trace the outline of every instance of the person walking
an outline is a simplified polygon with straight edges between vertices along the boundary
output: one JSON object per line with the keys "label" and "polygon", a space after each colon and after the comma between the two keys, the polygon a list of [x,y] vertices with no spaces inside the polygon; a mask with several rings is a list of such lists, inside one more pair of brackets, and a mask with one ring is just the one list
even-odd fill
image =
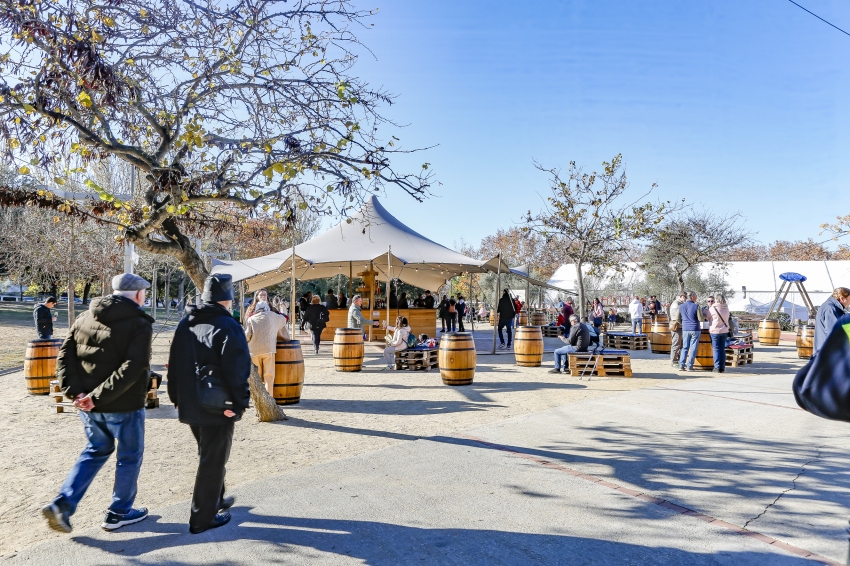
{"label": "person walking", "polygon": [[117,448],[115,475],[112,500],[101,526],[109,531],[144,520],[148,515],[147,508],[133,508],[137,492],[137,482],[144,453],[145,403],[150,384],[150,363],[153,319],[140,308],[145,302],[145,291],[151,283],[134,274],[120,274],[112,279],[113,295],[93,299],[89,307],[73,324],[60,350],[57,362],[57,375],[62,392],[78,410],[88,442],[54,500],[41,511],[51,529],[71,533],[70,519],[98,472]]}
{"label": "person walking", "polygon": [[554,368],[549,373],[568,373],[568,354],[578,352],[587,352],[590,344],[590,333],[588,328],[584,324],[580,324],[578,316],[574,314],[571,317],[569,335],[565,338],[562,334],[557,337],[567,345],[559,348],[554,351]]}
{"label": "person walking", "polygon": [[349,309],[347,322],[348,328],[353,328],[363,330],[365,323],[361,308],[362,304],[362,297],[358,294],[353,296],[351,305]]}
{"label": "person walking", "polygon": [[714,372],[722,373],[725,372],[726,362],[726,353],[725,353],[727,337],[730,329],[730,312],[724,295],[721,293],[716,296],[716,300],[712,297],[708,297],[708,314],[710,323],[709,332],[712,344],[713,356]]}
{"label": "person walking", "polygon": [[599,298],[594,298],[593,305],[591,311],[591,315],[592,323],[597,333],[598,334],[604,318],[604,309],[601,302]]}
{"label": "person walking", "polygon": [[456,300],[453,297],[449,299],[448,304],[446,308],[447,319],[446,320],[447,330],[451,332],[455,332],[457,327],[457,321],[458,317],[457,304]]}
{"label": "person walking", "polygon": [[325,307],[328,309],[338,309],[338,301],[336,296],[331,289],[329,289],[326,296]]}
{"label": "person walking", "polygon": [[635,296],[629,306],[629,312],[631,319],[631,328],[633,334],[642,334],[642,319],[644,307],[638,296]]}
{"label": "person walking", "polygon": [[833,291],[832,296],[828,298],[818,310],[815,322],[815,333],[813,347],[813,355],[817,353],[821,348],[832,329],[835,324],[836,320],[845,314],[847,308],[850,307],[850,289],[843,287],[838,287]]}
{"label": "person walking", "polygon": [[457,311],[458,331],[461,332],[465,332],[464,322],[467,312],[467,306],[464,298],[462,295],[458,295],[458,299],[455,306]]}
{"label": "person walking", "polygon": [[274,385],[276,369],[275,359],[276,351],[276,345],[278,338],[285,340],[290,340],[287,321],[285,316],[272,312],[268,304],[263,300],[256,304],[254,313],[245,323],[245,332],[252,363],[257,366],[259,374],[269,394],[274,396]]}
{"label": "person walking", "polygon": [[704,320],[703,311],[697,303],[697,295],[695,292],[685,293],[688,298],[679,308],[679,316],[682,326],[682,348],[680,356],[679,369],[682,371],[692,371],[700,337],[701,329],[701,322]]}
{"label": "person walking", "polygon": [[298,302],[300,318],[300,323],[299,328],[302,333],[305,331],[304,326],[306,321],[305,316],[306,311],[312,300],[312,291],[308,291],[300,297]]}
{"label": "person walking", "polygon": [[[190,533],[197,534],[227,524],[231,517],[228,510],[234,503],[233,497],[225,497],[225,467],[229,458],[235,424],[249,406],[250,395],[248,381],[251,370],[249,346],[242,328],[230,315],[234,295],[231,276],[227,274],[216,274],[206,278],[200,306],[190,305],[175,332],[169,354],[167,393],[178,411],[179,422],[189,425],[197,443],[199,459],[192,498],[189,526]],[[215,379],[228,394],[231,409],[215,410],[201,406],[198,383],[201,374]]]}
{"label": "person walking", "polygon": [[44,302],[35,306],[33,313],[34,321],[39,339],[50,339],[53,334],[53,323],[57,320],[57,316],[52,313],[51,309],[56,305],[57,301],[55,297],[49,296]]}
{"label": "person walking", "polygon": [[411,329],[406,318],[402,316],[398,316],[395,322],[395,326],[386,326],[386,329],[393,332],[392,338],[387,336],[388,344],[383,353],[383,355],[387,363],[386,370],[394,370],[395,366],[395,353],[406,349],[408,344],[408,339],[410,335]]}
{"label": "person walking", "polygon": [[[500,342],[500,349],[510,348],[512,344],[512,330],[514,317],[516,313],[513,301],[509,295],[508,290],[504,290],[503,294],[498,303],[496,315],[498,319],[497,325],[498,335]],[[507,334],[507,344],[506,346],[502,331],[505,327]]]}
{"label": "person walking", "polygon": [[446,328],[448,323],[448,300],[444,294],[438,306],[438,316],[441,322],[441,328],[440,332],[442,333],[446,332]]}
{"label": "person walking", "polygon": [[670,358],[672,367],[678,367],[679,363],[682,346],[682,320],[680,312],[680,307],[686,300],[686,294],[681,291],[670,305],[669,310],[669,325],[671,333],[671,343]]}
{"label": "person walking", "polygon": [[312,297],[312,303],[307,309],[305,313],[306,322],[309,324],[312,335],[315,354],[318,355],[321,336],[329,321],[329,312],[327,308],[321,304],[318,296]]}

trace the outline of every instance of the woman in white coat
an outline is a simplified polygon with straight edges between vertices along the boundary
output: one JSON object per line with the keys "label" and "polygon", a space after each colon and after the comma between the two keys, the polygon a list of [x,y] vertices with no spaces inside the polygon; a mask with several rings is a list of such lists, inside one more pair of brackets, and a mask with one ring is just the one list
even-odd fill
{"label": "woman in white coat", "polygon": [[387,330],[394,332],[392,338],[387,337],[388,345],[384,351],[384,356],[387,363],[386,370],[393,370],[395,361],[395,353],[403,350],[407,348],[407,342],[411,330],[408,324],[406,317],[398,316],[396,320],[395,326],[387,326]]}

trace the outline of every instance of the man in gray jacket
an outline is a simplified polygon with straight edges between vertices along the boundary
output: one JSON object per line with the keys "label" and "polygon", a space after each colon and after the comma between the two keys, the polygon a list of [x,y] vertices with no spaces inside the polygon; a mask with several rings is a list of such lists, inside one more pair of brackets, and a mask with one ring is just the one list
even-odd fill
{"label": "man in gray jacket", "polygon": [[682,333],[680,307],[686,300],[685,292],[680,292],[675,300],[674,299],[669,308],[669,320],[671,335],[671,341],[670,360],[673,367],[678,368],[679,364],[680,355],[682,347]]}
{"label": "man in gray jacket", "polygon": [[361,308],[362,302],[362,297],[358,294],[353,297],[349,310],[347,323],[349,328],[363,329],[365,321],[363,317]]}

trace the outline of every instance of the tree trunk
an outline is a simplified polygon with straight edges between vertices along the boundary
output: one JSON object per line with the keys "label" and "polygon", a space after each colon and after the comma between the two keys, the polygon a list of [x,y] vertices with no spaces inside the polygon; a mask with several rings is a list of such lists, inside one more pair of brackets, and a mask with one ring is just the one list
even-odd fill
{"label": "tree trunk", "polygon": [[259,375],[258,370],[256,365],[252,364],[249,384],[251,396],[259,422],[273,422],[281,420],[288,420],[284,412],[276,403],[273,397],[268,393],[262,380]]}
{"label": "tree trunk", "polygon": [[684,293],[686,292],[684,280],[684,272],[680,272],[676,271],[676,274],[677,280],[679,284],[679,291],[680,293]]}
{"label": "tree trunk", "polygon": [[585,295],[584,282],[582,270],[582,262],[577,262],[576,266],[578,293],[578,303],[576,313],[580,321],[585,315]]}
{"label": "tree trunk", "polygon": [[180,279],[178,285],[177,296],[178,306],[177,308],[181,310],[185,308],[184,300],[185,288],[185,277],[181,272]]}
{"label": "tree trunk", "polygon": [[194,247],[192,239],[181,233],[173,219],[169,219],[163,222],[160,231],[169,239],[169,243],[154,241],[130,232],[126,232],[127,239],[138,247],[151,253],[170,255],[180,261],[186,273],[195,284],[198,289],[203,289],[205,281],[209,273],[203,260]]}
{"label": "tree trunk", "polygon": [[83,294],[83,299],[82,303],[83,305],[87,305],[90,292],[91,291],[92,281],[91,279],[87,279],[84,287]]}
{"label": "tree trunk", "polygon": [[166,268],[166,275],[164,287],[164,302],[166,313],[166,321],[170,315],[171,308],[170,285],[172,271],[170,266]]}
{"label": "tree trunk", "polygon": [[68,328],[70,329],[75,319],[74,296],[74,278],[72,274],[69,274],[68,279]]}

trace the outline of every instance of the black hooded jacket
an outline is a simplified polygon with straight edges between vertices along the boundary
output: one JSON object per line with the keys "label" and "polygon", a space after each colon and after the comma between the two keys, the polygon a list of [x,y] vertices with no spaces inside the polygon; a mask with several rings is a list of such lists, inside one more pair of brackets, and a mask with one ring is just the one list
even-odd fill
{"label": "black hooded jacket", "polygon": [[[173,338],[169,355],[167,391],[170,398],[177,407],[180,422],[191,425],[204,426],[224,425],[240,418],[249,405],[250,395],[248,381],[251,369],[251,360],[245,333],[240,325],[224,307],[216,303],[205,303],[200,306],[188,305],[184,317],[178,325]],[[197,397],[195,359],[199,366],[219,366],[222,376],[230,390],[236,417],[232,418],[208,412],[199,405]]]}
{"label": "black hooded jacket", "polygon": [[107,413],[134,411],[143,408],[149,388],[152,329],[153,319],[129,298],[113,295],[105,297],[93,299],[88,311],[84,312],[74,323],[68,337],[61,347],[57,364],[57,375],[62,389],[66,396],[73,399],[80,393],[90,393],[95,405],[93,411]]}
{"label": "black hooded jacket", "polygon": [[49,308],[43,302],[35,306],[33,315],[37,331],[40,335],[53,335],[53,325],[52,314]]}

